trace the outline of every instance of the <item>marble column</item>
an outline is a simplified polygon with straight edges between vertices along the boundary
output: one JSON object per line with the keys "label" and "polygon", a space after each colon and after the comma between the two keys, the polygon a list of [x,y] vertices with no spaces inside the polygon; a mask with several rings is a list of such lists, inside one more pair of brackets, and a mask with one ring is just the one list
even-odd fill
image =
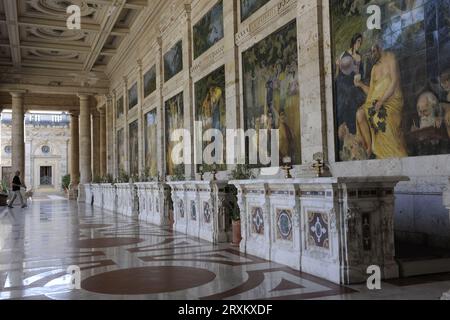
{"label": "marble column", "polygon": [[91,144],[92,160],[91,164],[92,168],[92,177],[97,179],[100,175],[100,117],[99,113],[94,109],[91,114],[92,119],[91,136]]}
{"label": "marble column", "polygon": [[86,200],[85,189],[83,184],[88,184],[92,181],[91,158],[91,133],[90,110],[90,94],[79,94],[80,102],[79,130],[79,157],[80,177],[80,181],[78,199],[79,202],[85,202]]}
{"label": "marble column", "polygon": [[15,91],[10,93],[12,97],[12,127],[11,131],[12,139],[12,172],[19,170],[21,174],[21,181],[24,181],[25,173],[25,154],[24,119],[24,97],[25,91]]}
{"label": "marble column", "polygon": [[107,172],[107,153],[106,126],[106,122],[105,105],[101,105],[103,106],[98,107],[100,125],[99,130],[100,130],[99,139],[99,150],[100,164],[99,173],[101,177],[102,177],[106,176]]}
{"label": "marble column", "polygon": [[70,128],[71,132],[70,149],[70,172],[71,180],[69,194],[69,199],[73,200],[77,199],[78,193],[78,186],[80,179],[79,153],[79,116],[78,112],[71,112],[71,121]]}

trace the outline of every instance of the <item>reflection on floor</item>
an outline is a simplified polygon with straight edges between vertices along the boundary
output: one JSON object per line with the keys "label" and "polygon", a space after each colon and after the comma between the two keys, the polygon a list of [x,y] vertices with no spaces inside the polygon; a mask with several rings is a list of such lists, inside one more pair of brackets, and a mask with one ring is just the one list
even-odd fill
{"label": "reflection on floor", "polygon": [[[285,266],[242,254],[232,245],[216,245],[173,232],[169,229],[157,227],[65,200],[60,196],[38,196],[26,210],[0,208],[0,299],[211,299],[437,299],[450,288],[450,275],[399,282],[384,283],[381,291],[369,291],[365,285],[342,287],[321,279],[291,269]],[[71,289],[71,278],[67,273],[68,266],[78,266],[81,271],[81,289]]]}

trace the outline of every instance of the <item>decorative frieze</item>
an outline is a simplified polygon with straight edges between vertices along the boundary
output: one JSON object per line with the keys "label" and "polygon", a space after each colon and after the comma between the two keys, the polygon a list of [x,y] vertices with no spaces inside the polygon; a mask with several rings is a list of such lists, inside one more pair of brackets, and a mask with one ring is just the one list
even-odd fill
{"label": "decorative frieze", "polygon": [[297,4],[297,0],[281,0],[275,5],[269,9],[263,14],[256,19],[247,24],[243,25],[241,31],[236,34],[235,41],[237,46],[241,46],[245,42],[270,25],[273,25],[275,21],[279,19],[287,13],[291,11],[296,10]]}

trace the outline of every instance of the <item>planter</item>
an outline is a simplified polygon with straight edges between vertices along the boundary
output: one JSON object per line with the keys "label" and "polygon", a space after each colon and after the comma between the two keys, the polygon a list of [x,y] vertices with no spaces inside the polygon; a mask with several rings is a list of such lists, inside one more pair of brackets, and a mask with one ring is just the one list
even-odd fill
{"label": "planter", "polygon": [[6,194],[0,194],[0,206],[7,206],[8,195]]}
{"label": "planter", "polygon": [[233,221],[232,222],[232,244],[238,246],[239,246],[242,239],[241,232],[241,221],[239,220],[235,220]]}

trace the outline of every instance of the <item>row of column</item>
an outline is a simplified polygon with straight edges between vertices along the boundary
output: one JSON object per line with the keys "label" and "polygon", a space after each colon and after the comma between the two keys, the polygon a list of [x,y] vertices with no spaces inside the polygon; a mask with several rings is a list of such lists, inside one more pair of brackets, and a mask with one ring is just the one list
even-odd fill
{"label": "row of column", "polygon": [[[80,104],[80,109],[79,113],[72,112],[71,117],[71,164],[72,190],[77,190],[78,185],[92,182],[93,177],[102,177],[106,175],[106,119],[104,106],[95,109],[91,108],[91,96],[87,94],[79,94]],[[76,193],[71,195],[75,197]]]}
{"label": "row of column", "polygon": [[[87,94],[79,94],[80,104],[80,108],[79,113],[75,112],[71,112],[71,157],[70,155],[71,168],[70,172],[72,181],[72,190],[76,190],[79,183],[83,184],[91,182],[94,176],[102,176],[106,175],[107,162],[106,155],[106,119],[104,106],[100,107],[96,110],[91,108],[91,95]],[[21,180],[24,181],[25,173],[25,145],[24,122],[25,113],[24,100],[25,91],[10,91],[12,98],[12,166],[13,172],[20,171],[21,175]]]}

